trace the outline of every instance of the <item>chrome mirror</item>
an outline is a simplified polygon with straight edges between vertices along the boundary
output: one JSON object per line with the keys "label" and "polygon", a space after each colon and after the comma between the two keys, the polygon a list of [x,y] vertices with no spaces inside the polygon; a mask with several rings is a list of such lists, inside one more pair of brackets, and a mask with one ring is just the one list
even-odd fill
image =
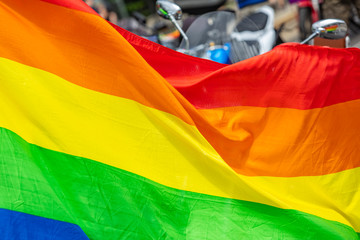
{"label": "chrome mirror", "polygon": [[189,42],[188,38],[182,29],[176,21],[176,20],[180,20],[182,16],[182,11],[180,7],[176,4],[172,2],[164,0],[160,0],[156,1],[156,8],[157,14],[166,19],[169,19],[179,31],[186,43],[186,50],[189,50]]}
{"label": "chrome mirror", "polygon": [[308,37],[308,38],[301,42],[301,44],[304,44],[316,37],[319,37],[327,39],[340,39],[346,37],[348,29],[346,24],[345,21],[338,19],[325,19],[315,22],[312,26],[313,33]]}
{"label": "chrome mirror", "polygon": [[156,10],[158,15],[166,19],[171,19],[170,15],[171,16],[176,20],[180,20],[182,17],[182,11],[180,7],[176,4],[172,2],[164,0],[160,0],[156,2]]}

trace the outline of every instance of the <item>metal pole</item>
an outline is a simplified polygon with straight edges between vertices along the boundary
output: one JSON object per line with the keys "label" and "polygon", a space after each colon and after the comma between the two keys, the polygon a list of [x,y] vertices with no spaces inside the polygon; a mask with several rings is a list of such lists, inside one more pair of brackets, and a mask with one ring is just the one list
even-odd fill
{"label": "metal pole", "polygon": [[182,29],[178,24],[176,20],[173,15],[170,14],[168,15],[170,19],[175,26],[177,28],[184,39],[186,44],[186,50],[189,50],[189,40],[188,38]]}
{"label": "metal pole", "polygon": [[301,44],[305,44],[309,42],[311,40],[319,35],[319,33],[317,32],[312,33],[308,38],[307,38],[300,43]]}

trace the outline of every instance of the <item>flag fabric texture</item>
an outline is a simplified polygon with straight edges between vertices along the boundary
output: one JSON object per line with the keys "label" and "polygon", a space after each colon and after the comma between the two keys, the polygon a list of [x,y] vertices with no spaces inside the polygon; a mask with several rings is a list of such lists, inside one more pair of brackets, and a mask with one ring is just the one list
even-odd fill
{"label": "flag fabric texture", "polygon": [[81,1],[51,0],[1,0],[0,5],[0,199],[0,239],[360,239],[360,49],[335,49],[294,44],[284,44],[265,54],[231,65],[224,65],[184,55],[157,45],[110,24]]}

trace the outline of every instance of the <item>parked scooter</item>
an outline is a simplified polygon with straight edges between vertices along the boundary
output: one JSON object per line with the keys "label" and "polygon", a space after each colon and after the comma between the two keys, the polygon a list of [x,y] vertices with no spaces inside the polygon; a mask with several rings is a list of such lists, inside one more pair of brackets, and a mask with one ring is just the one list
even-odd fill
{"label": "parked scooter", "polygon": [[[176,19],[181,19],[181,8],[172,2],[164,0],[160,0],[156,2],[157,13],[164,18],[169,19],[178,27],[183,36],[183,40],[179,47],[178,51],[194,56],[213,60],[222,63],[234,63],[269,51],[277,44],[282,43],[278,33],[274,28],[274,10],[268,6],[263,6],[255,12],[245,17],[238,23],[235,12],[229,11],[215,11],[204,14],[198,17],[190,26],[186,32],[183,32],[176,22]],[[173,14],[173,17],[169,16]]]}
{"label": "parked scooter", "polygon": [[[234,63],[269,51],[276,45],[282,42],[279,36],[279,32],[275,31],[274,27],[274,12],[271,7],[265,6],[241,20],[237,25],[236,22],[236,17],[234,13],[223,11],[217,11],[204,14],[194,21],[185,33],[175,21],[181,19],[181,8],[177,5],[169,1],[163,0],[158,0],[156,3],[157,12],[161,16],[172,21],[183,37],[183,41],[180,45],[178,51],[194,56],[213,60],[222,63]],[[347,33],[347,27],[344,21],[336,19],[327,19],[316,22],[312,25],[313,33],[300,44],[304,44],[308,43],[317,37],[327,39],[338,39],[345,38]]]}

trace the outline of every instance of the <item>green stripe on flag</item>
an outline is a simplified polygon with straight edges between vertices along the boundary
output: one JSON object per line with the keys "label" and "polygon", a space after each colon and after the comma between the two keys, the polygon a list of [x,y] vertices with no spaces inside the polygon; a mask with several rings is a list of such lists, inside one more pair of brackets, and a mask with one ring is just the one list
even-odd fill
{"label": "green stripe on flag", "polygon": [[[0,128],[0,190],[1,194],[0,203],[0,208],[4,208],[77,224],[81,227],[91,239],[165,239],[350,239],[359,239],[359,235],[350,227],[337,222],[327,220],[295,210],[285,210],[262,204],[212,196],[179,190],[164,186],[132,173],[90,160],[45,149],[28,143],[14,133],[4,128]],[[123,159],[119,151],[119,161],[131,161],[131,159]]]}

